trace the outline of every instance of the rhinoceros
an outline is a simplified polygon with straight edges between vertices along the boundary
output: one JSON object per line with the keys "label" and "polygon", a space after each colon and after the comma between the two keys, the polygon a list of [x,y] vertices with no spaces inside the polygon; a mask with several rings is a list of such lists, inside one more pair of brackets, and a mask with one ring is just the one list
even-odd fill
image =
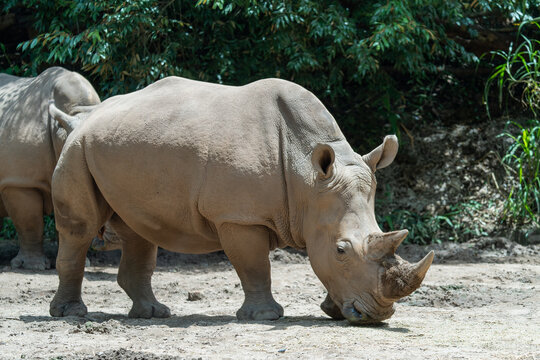
{"label": "rhinoceros", "polygon": [[52,67],[33,78],[22,78],[0,73],[0,217],[10,216],[17,231],[20,244],[18,255],[10,262],[13,268],[42,269],[49,267],[49,261],[44,254],[42,234],[43,230],[43,215],[52,213],[53,208],[51,194],[51,178],[57,161],[66,138],[66,130],[49,116],[49,101],[53,100],[61,111],[73,115],[90,109],[87,107],[100,103],[99,97],[89,82],[79,74],[59,67]]}
{"label": "rhinoceros", "polygon": [[[283,315],[283,308],[272,298],[269,251],[277,247],[306,248],[313,269],[328,291],[322,309],[336,319],[345,318],[353,323],[379,322],[393,315],[396,300],[411,293],[420,285],[433,259],[433,251],[415,265],[407,262],[393,253],[407,235],[406,230],[383,233],[376,222],[374,211],[376,184],[374,172],[392,163],[398,149],[397,137],[387,135],[382,144],[363,157],[354,152],[332,116],[313,94],[299,85],[280,79],[267,79],[236,87],[201,82],[170,76],[138,91],[106,100],[69,136],[54,173],[52,183],[53,202],[60,241],[57,265],[60,286],[50,305],[51,316],[83,315],[88,311],[80,296],[86,254],[94,234],[106,223],[122,240],[122,253],[117,281],[133,301],[129,317],[167,317],[170,309],[157,301],[151,288],[151,276],[155,267],[157,246],[173,251],[195,254],[224,250],[240,278],[245,299],[236,314],[238,319],[277,319]],[[64,122],[78,121],[64,113]]]}

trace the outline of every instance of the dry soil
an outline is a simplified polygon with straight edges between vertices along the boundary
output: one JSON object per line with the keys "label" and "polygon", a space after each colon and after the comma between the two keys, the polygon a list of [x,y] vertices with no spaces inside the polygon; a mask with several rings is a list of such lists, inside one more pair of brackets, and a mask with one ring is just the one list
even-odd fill
{"label": "dry soil", "polygon": [[48,315],[49,303],[55,292],[58,280],[55,269],[39,272],[13,271],[6,266],[0,273],[0,358],[5,359],[210,359],[268,358],[287,359],[305,358],[382,359],[494,359],[540,359],[540,262],[538,257],[512,257],[512,263],[491,262],[434,264],[428,273],[423,286],[411,296],[398,303],[395,315],[382,326],[357,327],[327,318],[318,307],[324,296],[324,289],[303,256],[282,252],[274,253],[272,270],[275,299],[285,307],[285,317],[277,321],[241,322],[234,315],[244,296],[234,270],[222,255],[195,257],[175,263],[174,258],[164,259],[163,253],[153,280],[156,297],[171,308],[172,316],[167,319],[129,319],[126,315],[132,303],[116,283],[116,265],[98,265],[104,261],[91,260],[99,266],[87,266],[83,287],[83,298],[89,309],[87,318],[53,318]]}

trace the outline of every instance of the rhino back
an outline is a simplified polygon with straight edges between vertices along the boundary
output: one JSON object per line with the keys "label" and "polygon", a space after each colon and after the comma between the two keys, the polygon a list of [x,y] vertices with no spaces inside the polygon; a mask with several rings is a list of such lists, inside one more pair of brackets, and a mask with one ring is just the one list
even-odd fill
{"label": "rhino back", "polygon": [[47,100],[46,94],[50,94],[52,87],[48,74],[32,78],[19,78],[5,75],[0,78],[0,190],[5,187],[10,186],[37,187],[50,192],[50,178],[54,165],[54,159],[51,153],[51,141],[48,129],[46,110]]}
{"label": "rhino back", "polygon": [[140,91],[108,99],[93,113],[67,147],[82,147],[89,170],[105,199],[124,221],[143,236],[149,238],[156,237],[160,244],[177,242],[178,233],[207,239],[209,246],[217,241],[216,227],[225,222],[263,225],[275,230],[287,216],[286,173],[290,162],[306,162],[309,144],[342,136],[330,115],[321,116],[326,110],[311,93],[294,84],[279,80],[265,80],[239,87],[210,84],[172,77],[160,81]]}

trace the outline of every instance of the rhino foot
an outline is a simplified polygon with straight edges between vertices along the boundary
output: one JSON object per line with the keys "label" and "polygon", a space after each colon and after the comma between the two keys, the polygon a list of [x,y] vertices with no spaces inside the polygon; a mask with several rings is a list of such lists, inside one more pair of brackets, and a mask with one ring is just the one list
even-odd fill
{"label": "rhino foot", "polygon": [[163,318],[170,317],[171,313],[169,308],[166,306],[156,301],[154,302],[143,302],[136,304],[134,302],[133,306],[128,315],[128,317],[133,318],[153,318],[151,317],[159,318]]}
{"label": "rhino foot", "polygon": [[16,257],[11,260],[11,265],[12,269],[17,269],[19,268],[31,270],[45,270],[50,268],[51,266],[50,260],[43,254],[35,255],[28,255],[19,253]]}
{"label": "rhino foot", "polygon": [[261,304],[256,304],[244,303],[241,308],[237,311],[236,315],[239,320],[274,320],[278,319],[283,316],[284,312],[283,307],[273,300],[272,302]]}
{"label": "rhino foot", "polygon": [[87,308],[85,304],[80,299],[80,301],[64,303],[57,303],[53,301],[50,306],[50,315],[54,317],[76,316],[81,317],[85,316],[87,313]]}
{"label": "rhino foot", "polygon": [[321,308],[327,315],[336,320],[341,320],[345,319],[341,311],[328,294],[327,294],[326,298],[320,306]]}

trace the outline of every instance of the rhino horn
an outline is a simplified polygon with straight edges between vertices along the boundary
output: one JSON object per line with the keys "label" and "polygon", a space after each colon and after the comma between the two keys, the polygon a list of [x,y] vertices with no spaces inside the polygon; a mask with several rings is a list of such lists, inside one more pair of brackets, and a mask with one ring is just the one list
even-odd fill
{"label": "rhino horn", "polygon": [[408,235],[408,230],[404,229],[404,230],[395,231],[391,232],[371,234],[368,239],[368,255],[371,259],[375,260],[380,259],[387,255],[391,255],[395,253],[395,252],[398,247]]}
{"label": "rhino horn", "polygon": [[60,126],[66,130],[68,134],[72,132],[78,124],[80,120],[76,116],[72,116],[62,111],[56,107],[54,101],[51,100],[49,103],[49,114],[58,122]]}
{"label": "rhino horn", "polygon": [[410,294],[420,286],[434,258],[434,251],[432,250],[421,260],[415,264],[411,264],[404,261],[397,265],[387,269],[382,278],[383,294],[388,299],[396,300]]}

